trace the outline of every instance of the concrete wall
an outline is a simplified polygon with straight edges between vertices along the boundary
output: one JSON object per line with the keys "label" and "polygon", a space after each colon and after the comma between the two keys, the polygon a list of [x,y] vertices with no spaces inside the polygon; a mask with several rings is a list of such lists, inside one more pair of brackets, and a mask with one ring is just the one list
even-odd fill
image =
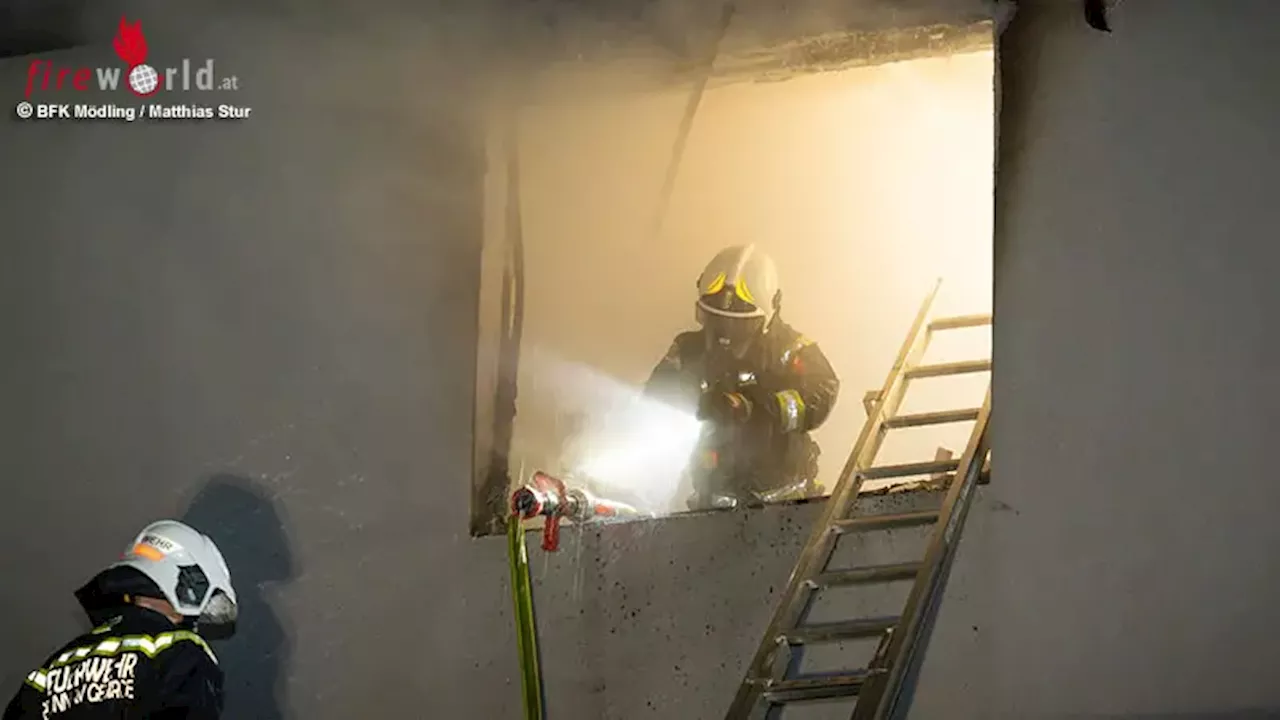
{"label": "concrete wall", "polygon": [[[987,584],[969,599],[988,616],[972,623],[994,630],[971,661],[987,679],[987,717],[1183,713],[1280,707],[1280,694],[1266,669],[1280,661],[1275,548],[1280,532],[1270,513],[1280,499],[1280,487],[1270,480],[1276,415],[1280,408],[1271,360],[1278,349],[1267,319],[1280,301],[1272,270],[1280,256],[1273,237],[1279,214],[1271,192],[1280,182],[1273,129],[1280,120],[1280,50],[1269,38],[1280,8],[1263,0],[1234,2],[1229,12],[1210,2],[1127,0],[1112,11],[1113,34],[1089,32],[1075,8],[1038,2],[1008,30],[997,213],[995,438],[999,481],[990,494],[1014,509],[992,520],[989,555],[981,560]],[[956,606],[948,621],[954,629],[964,612]]]}
{"label": "concrete wall", "polygon": [[[0,679],[8,686],[77,625],[69,592],[147,518],[191,512],[228,546],[250,609],[245,635],[222,652],[232,678],[229,717],[352,718],[376,705],[383,715],[504,718],[519,714],[501,540],[466,540],[468,417],[474,300],[466,271],[476,263],[466,156],[440,105],[406,103],[446,80],[395,74],[416,43],[388,41],[425,28],[378,29],[380,56],[339,22],[304,35],[300,22],[206,24],[194,19],[190,41],[236,28],[238,49],[209,48],[260,73],[257,122],[238,128],[5,127],[0,137],[5,257],[0,269],[2,471],[10,489],[0,510],[5,575]],[[1277,707],[1277,598],[1271,423],[1277,413],[1267,315],[1280,299],[1273,279],[1276,171],[1267,159],[1279,117],[1274,3],[1128,0],[1114,12],[1115,34],[1088,31],[1077,8],[1026,9],[1007,32],[997,279],[997,476],[974,515],[917,698],[918,718],[1021,718],[1175,714]],[[715,718],[725,705],[789,567],[813,507],[610,528],[537,568],[552,702],[556,718]],[[385,97],[361,82],[388,75],[419,91]],[[23,69],[0,65],[5,87],[16,87]],[[299,57],[322,66],[318,78],[299,74]],[[384,76],[354,72],[373,61]]]}
{"label": "concrete wall", "polygon": [[[235,99],[256,110],[245,124],[23,124],[13,121],[11,105],[21,98],[27,62],[0,63],[0,85],[9,104],[0,129],[0,172],[3,258],[0,262],[0,454],[7,491],[0,503],[0,542],[5,548],[0,674],[7,695],[24,672],[80,625],[71,591],[118,552],[142,523],[162,515],[192,516],[225,545],[245,603],[245,632],[222,652],[230,677],[228,717],[361,717],[374,702],[390,714],[413,718],[422,699],[513,668],[507,635],[501,542],[475,547],[465,540],[470,409],[473,351],[476,266],[479,246],[480,140],[466,133],[469,88],[439,61],[452,52],[460,66],[475,65],[474,32],[460,23],[428,24],[392,17],[210,15],[193,4],[180,15],[136,7],[158,65],[183,56],[209,57],[242,81]],[[108,46],[46,56],[62,65],[117,65]],[[499,717],[519,699],[500,692],[457,703],[481,702],[473,717]],[[438,647],[445,655],[414,660],[405,646]],[[119,16],[103,8],[108,37]],[[478,632],[491,633],[490,645],[472,644]]]}

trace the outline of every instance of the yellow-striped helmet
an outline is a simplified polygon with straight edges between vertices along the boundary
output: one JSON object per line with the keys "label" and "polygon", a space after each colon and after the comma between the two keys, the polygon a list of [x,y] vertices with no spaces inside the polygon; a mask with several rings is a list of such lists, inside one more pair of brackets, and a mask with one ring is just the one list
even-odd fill
{"label": "yellow-striped helmet", "polygon": [[713,347],[730,351],[740,357],[758,336],[766,332],[780,306],[781,294],[776,266],[772,258],[752,245],[728,247],[720,252],[708,263],[698,280],[697,320],[704,328]]}

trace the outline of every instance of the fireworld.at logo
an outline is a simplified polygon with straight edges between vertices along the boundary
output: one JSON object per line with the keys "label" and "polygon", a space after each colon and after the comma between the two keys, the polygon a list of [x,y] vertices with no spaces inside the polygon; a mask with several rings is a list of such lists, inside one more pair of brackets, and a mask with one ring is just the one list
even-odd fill
{"label": "fireworld.at logo", "polygon": [[144,98],[151,97],[161,90],[197,90],[201,91],[238,90],[239,84],[236,75],[216,77],[214,59],[207,59],[199,63],[184,57],[178,64],[160,69],[148,63],[149,49],[140,21],[130,22],[123,16],[112,44],[116,54],[125,65],[123,73],[120,67],[79,68],[59,67],[49,60],[33,59],[30,64],[24,96],[29,98],[36,92],[71,90],[84,92],[90,90],[92,85],[103,91],[114,91],[119,89],[122,74],[127,89],[136,96]]}

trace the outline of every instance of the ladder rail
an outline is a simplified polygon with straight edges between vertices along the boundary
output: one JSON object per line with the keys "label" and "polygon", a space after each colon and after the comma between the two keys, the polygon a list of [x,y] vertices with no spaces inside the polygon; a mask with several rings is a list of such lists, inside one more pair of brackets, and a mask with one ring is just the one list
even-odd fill
{"label": "ladder rail", "polygon": [[923,647],[927,642],[958,547],[962,531],[989,448],[989,431],[991,388],[989,383],[985,398],[953,482],[943,502],[940,516],[924,559],[921,575],[909,593],[899,630],[893,633],[884,656],[887,672],[871,676],[859,697],[850,720],[882,720],[904,717],[910,703],[910,695],[902,692],[907,686],[906,680],[918,670],[924,656]]}
{"label": "ladder rail", "polygon": [[[910,650],[910,654],[897,691],[890,699],[887,716],[895,720],[906,720],[911,709],[921,670],[933,637],[932,633],[950,580],[952,567],[959,553],[960,538],[958,534],[951,551],[945,556],[930,601],[926,607],[919,638]],[[963,533],[968,513],[972,506],[972,502],[967,500],[959,510],[965,514],[959,521],[959,533]],[[977,484],[981,484],[982,469],[979,467],[974,470]],[[991,444],[988,438],[988,449]]]}
{"label": "ladder rail", "polygon": [[922,303],[869,415],[854,445],[808,541],[804,545],[764,636],[745,672],[744,678],[726,715],[726,720],[747,720],[760,704],[765,690],[759,679],[773,676],[772,670],[780,644],[778,640],[795,624],[808,602],[800,601],[811,593],[805,581],[822,569],[816,565],[825,565],[836,535],[829,530],[838,517],[853,507],[862,483],[859,473],[876,454],[885,436],[881,428],[887,418],[896,413],[906,391],[905,372],[923,354],[929,335],[926,322],[942,281],[940,277]]}

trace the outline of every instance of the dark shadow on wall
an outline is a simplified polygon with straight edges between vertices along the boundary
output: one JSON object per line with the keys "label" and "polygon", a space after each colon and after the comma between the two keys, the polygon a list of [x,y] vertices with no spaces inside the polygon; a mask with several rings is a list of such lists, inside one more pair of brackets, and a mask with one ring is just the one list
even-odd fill
{"label": "dark shadow on wall", "polygon": [[504,255],[501,310],[501,332],[498,349],[498,379],[493,401],[491,437],[492,443],[486,476],[473,502],[476,509],[485,508],[489,517],[480,519],[473,515],[472,534],[501,534],[506,528],[509,495],[512,485],[510,457],[517,407],[520,349],[523,330],[524,296],[524,251],[521,206],[518,142],[515,126],[511,124],[504,138],[507,179],[506,192]]}
{"label": "dark shadow on wall", "polygon": [[297,572],[286,528],[283,508],[272,493],[260,483],[238,476],[222,474],[210,479],[191,500],[182,520],[213,538],[223,553],[231,573],[239,604],[239,620],[236,636],[216,647],[226,678],[226,717],[277,720],[290,716],[283,704],[283,683],[288,674],[293,634],[269,602],[266,593],[273,584],[285,583],[296,577]]}

